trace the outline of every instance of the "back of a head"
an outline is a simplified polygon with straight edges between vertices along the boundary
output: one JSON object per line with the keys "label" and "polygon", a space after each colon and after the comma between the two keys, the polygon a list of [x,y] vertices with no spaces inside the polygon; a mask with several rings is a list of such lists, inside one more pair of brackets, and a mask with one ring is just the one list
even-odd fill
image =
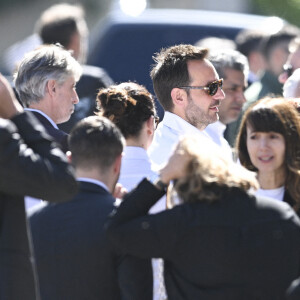
{"label": "back of a head", "polygon": [[165,111],[172,111],[173,107],[172,99],[171,94],[172,89],[176,87],[188,85],[190,80],[188,71],[187,62],[191,60],[203,60],[206,58],[208,51],[207,49],[194,46],[182,44],[163,49],[153,57],[155,63],[152,68],[150,75],[152,80],[155,93],[160,103],[163,107]]}
{"label": "back of a head", "polygon": [[108,118],[118,126],[125,138],[131,137],[138,137],[144,123],[147,120],[152,116],[156,116],[155,106],[153,96],[148,92],[146,88],[136,83],[130,82],[126,82],[100,90],[97,96],[97,102],[100,116],[101,115]]}
{"label": "back of a head", "polygon": [[[87,53],[87,44],[88,30],[83,9],[81,6],[64,3],[56,4],[44,11],[39,19],[36,23],[35,30],[42,40],[43,44],[54,44],[58,43],[68,50],[74,50],[74,57],[81,62],[85,61],[85,57]],[[78,43],[73,42],[75,38],[74,35],[78,35]]]}
{"label": "back of a head", "polygon": [[267,36],[263,39],[262,46],[262,51],[267,61],[268,60],[269,60],[273,51],[278,47],[283,47],[286,51],[288,54],[288,49],[290,41],[296,37],[300,35],[300,29],[296,26],[289,24],[284,25],[279,31],[273,34]]}
{"label": "back of a head", "polygon": [[69,76],[74,76],[76,82],[78,81],[82,73],[82,69],[78,62],[71,56],[70,52],[65,50],[58,45],[48,45],[46,46],[42,46],[37,49],[26,54],[24,58],[19,65],[16,73],[14,76],[16,90],[24,106],[28,106],[32,102],[39,102],[44,96],[47,82],[51,79],[56,80],[62,85]]}
{"label": "back of a head", "polygon": [[190,160],[187,166],[186,173],[187,175],[177,180],[174,187],[179,197],[185,202],[197,202],[204,201],[211,202],[221,200],[220,195],[223,191],[233,188],[237,188],[244,192],[251,188],[258,189],[258,184],[254,173],[247,170],[243,167],[227,159],[224,156],[220,148],[212,144],[207,145],[204,147],[199,140],[192,137],[184,137],[179,143],[177,148],[190,156]]}
{"label": "back of a head", "polygon": [[235,48],[247,57],[249,56],[249,55],[252,51],[256,51],[261,52],[264,39],[268,36],[270,35],[266,33],[267,32],[256,30],[244,29],[239,32],[235,39],[235,44],[236,42],[237,48]]}
{"label": "back of a head", "polygon": [[212,51],[220,49],[230,49],[234,50],[236,49],[236,45],[234,41],[230,39],[217,37],[210,36],[210,37],[203,38],[199,40],[195,43],[195,46],[209,49],[209,51]]}
{"label": "back of a head", "polygon": [[211,51],[209,57],[208,56],[209,61],[213,64],[220,78],[222,78],[226,79],[226,75],[224,70],[228,68],[231,69],[243,72],[246,79],[248,77],[249,67],[247,58],[243,54],[238,51],[231,49],[226,49],[224,50],[217,50]]}
{"label": "back of a head", "polygon": [[111,121],[104,117],[92,116],[84,119],[77,123],[72,130],[68,139],[70,150],[72,154],[72,162],[75,168],[79,168],[88,170],[94,168],[99,168],[104,172],[112,166],[118,156],[120,156],[125,145],[125,141],[123,136],[118,128]]}

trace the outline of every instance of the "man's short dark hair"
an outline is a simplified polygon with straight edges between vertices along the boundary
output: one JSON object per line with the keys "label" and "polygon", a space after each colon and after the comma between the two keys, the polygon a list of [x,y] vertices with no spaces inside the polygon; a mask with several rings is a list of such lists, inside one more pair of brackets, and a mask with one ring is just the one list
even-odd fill
{"label": "man's short dark hair", "polygon": [[235,48],[247,57],[249,57],[249,56],[253,51],[262,52],[262,48],[265,38],[270,35],[263,31],[257,30],[244,29],[239,32],[235,39],[235,44],[236,42],[237,48]]}
{"label": "man's short dark hair", "polygon": [[153,58],[156,63],[153,67],[150,74],[152,79],[155,93],[159,101],[163,107],[167,111],[172,111],[173,105],[171,94],[172,89],[176,87],[188,85],[190,81],[187,64],[188,61],[193,60],[203,60],[206,58],[208,51],[207,49],[194,46],[182,44],[163,49],[153,57]]}
{"label": "man's short dark hair", "polygon": [[92,116],[84,119],[77,123],[70,133],[69,140],[69,147],[72,154],[72,162],[74,166],[86,169],[96,166],[100,168],[104,171],[110,168],[113,164],[118,156],[120,156],[125,145],[125,140],[120,130],[111,121],[104,117]]}
{"label": "man's short dark hair", "polygon": [[60,3],[52,6],[45,10],[37,22],[35,26],[35,30],[38,34],[42,40],[43,44],[54,44],[58,43],[68,49],[71,38],[74,33],[78,33],[85,32],[87,29],[84,18],[84,11],[81,6],[64,3]]}

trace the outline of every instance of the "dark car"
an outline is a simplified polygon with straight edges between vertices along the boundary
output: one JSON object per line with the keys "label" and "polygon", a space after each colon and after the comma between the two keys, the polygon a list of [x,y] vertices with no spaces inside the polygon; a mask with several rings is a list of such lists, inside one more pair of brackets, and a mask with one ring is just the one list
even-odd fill
{"label": "dark car", "polygon": [[[240,30],[245,28],[275,30],[284,23],[280,18],[245,14],[210,11],[194,10],[162,9],[147,9],[140,15],[136,17],[131,17],[119,11],[113,12],[96,26],[91,35],[91,42],[88,63],[94,65],[104,68],[115,82],[134,81],[144,85],[153,93],[152,83],[149,74],[150,68],[153,63],[152,56],[162,48],[177,44],[186,43],[193,44],[200,39],[208,36],[223,37],[233,39]],[[161,116],[161,107],[159,111]]]}

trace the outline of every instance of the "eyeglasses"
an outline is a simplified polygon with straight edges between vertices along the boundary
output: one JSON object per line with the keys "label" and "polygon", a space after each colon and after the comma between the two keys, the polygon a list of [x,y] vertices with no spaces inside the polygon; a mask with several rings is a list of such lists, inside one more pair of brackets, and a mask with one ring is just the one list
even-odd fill
{"label": "eyeglasses", "polygon": [[154,121],[155,129],[156,129],[159,123],[159,117],[157,116],[152,116],[154,117]]}
{"label": "eyeglasses", "polygon": [[217,93],[218,89],[218,88],[222,88],[223,84],[223,79],[219,79],[219,80],[214,81],[210,83],[206,86],[182,86],[177,88],[184,89],[195,89],[206,90],[210,96],[214,96]]}
{"label": "eyeglasses", "polygon": [[288,77],[290,77],[293,73],[294,70],[292,65],[288,64],[284,64],[286,65],[283,65],[283,69],[287,74]]}

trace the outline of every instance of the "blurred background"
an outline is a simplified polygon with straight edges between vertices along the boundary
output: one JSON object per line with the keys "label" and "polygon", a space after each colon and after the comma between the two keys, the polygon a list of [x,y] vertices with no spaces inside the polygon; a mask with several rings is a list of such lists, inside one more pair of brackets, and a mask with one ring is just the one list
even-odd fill
{"label": "blurred background", "polygon": [[148,8],[176,8],[199,9],[222,11],[240,12],[267,15],[276,15],[298,26],[300,25],[300,0],[214,0],[215,1],[207,0],[147,0],[86,0],[78,1],[68,0],[64,1],[46,0],[0,0],[0,34],[1,38],[0,49],[0,54],[12,44],[32,34],[35,22],[43,10],[55,3],[63,2],[72,3],[79,3],[85,8],[89,29],[92,30],[96,23],[102,18],[111,10],[121,5],[124,9],[130,10],[130,8],[141,9],[145,6]]}

